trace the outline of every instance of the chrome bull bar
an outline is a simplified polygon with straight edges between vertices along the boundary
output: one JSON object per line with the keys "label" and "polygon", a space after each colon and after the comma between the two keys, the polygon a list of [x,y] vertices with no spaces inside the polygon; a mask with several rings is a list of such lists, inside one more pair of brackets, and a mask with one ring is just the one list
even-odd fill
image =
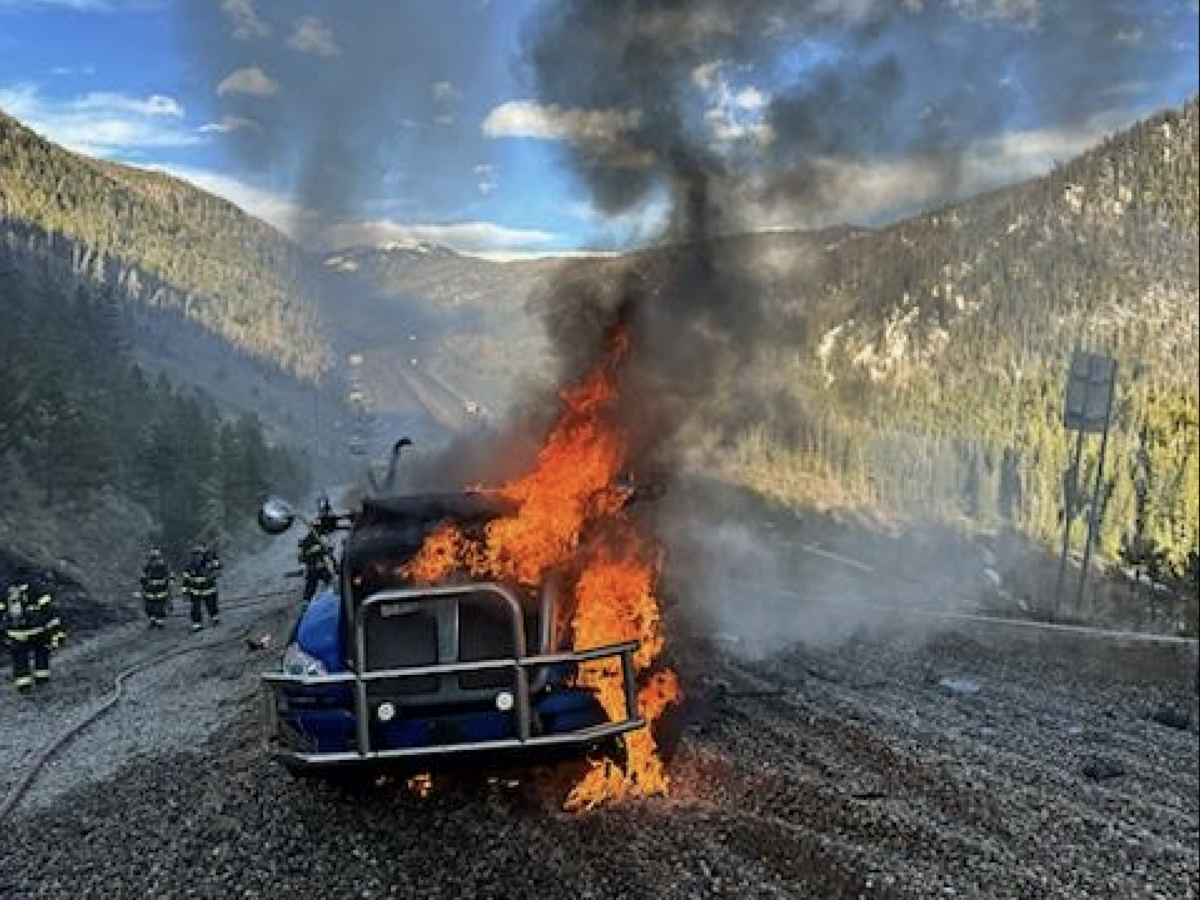
{"label": "chrome bull bar", "polygon": [[[384,590],[365,598],[353,617],[352,671],[322,675],[294,675],[282,672],[263,673],[268,742],[279,756],[299,765],[334,765],[486,751],[516,750],[595,743],[645,726],[638,709],[636,675],[632,659],[640,644],[635,640],[578,651],[527,654],[522,607],[516,595],[504,585],[490,582]],[[374,748],[371,733],[372,714],[368,690],[369,685],[415,678],[503,670],[511,670],[515,737],[392,748]],[[488,592],[501,598],[512,621],[513,657],[379,669],[367,669],[365,624],[369,610],[383,603],[428,601]],[[553,734],[533,734],[533,693],[544,685],[547,666],[584,663],[603,659],[617,659],[621,667],[624,716],[599,725]],[[280,737],[279,694],[286,687],[316,687],[351,685],[356,744],[352,751],[316,752],[274,746]],[[542,670],[542,677],[534,677],[531,689],[531,669]]]}

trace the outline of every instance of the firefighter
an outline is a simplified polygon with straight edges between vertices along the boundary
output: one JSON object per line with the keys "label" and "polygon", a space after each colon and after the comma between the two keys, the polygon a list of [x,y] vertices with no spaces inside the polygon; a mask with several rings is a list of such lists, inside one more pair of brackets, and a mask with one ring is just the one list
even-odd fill
{"label": "firefighter", "polygon": [[150,627],[159,628],[164,627],[166,611],[170,599],[171,573],[161,551],[156,546],[150,552],[140,577],[141,593]]}
{"label": "firefighter", "polygon": [[192,631],[200,631],[203,627],[202,611],[207,613],[213,626],[220,623],[216,574],[207,555],[207,548],[203,545],[198,545],[192,549],[191,557],[183,572],[182,581],[182,590],[190,599],[190,614]]}
{"label": "firefighter", "polygon": [[210,546],[205,542],[201,542],[200,545],[205,561],[209,567],[214,580],[218,578],[222,571],[222,565],[215,546]]}
{"label": "firefighter", "polygon": [[339,526],[339,517],[333,510],[329,499],[322,494],[318,499],[317,514],[312,526],[318,535],[325,535],[337,530]]}
{"label": "firefighter", "polygon": [[303,597],[305,603],[312,598],[319,584],[328,585],[333,582],[333,568],[330,549],[315,527],[309,530],[299,543],[298,560],[304,566],[305,582]]}
{"label": "firefighter", "polygon": [[66,635],[60,619],[55,612],[52,591],[52,577],[50,573],[39,579],[20,572],[7,589],[5,603],[5,634],[10,646],[14,685],[22,693],[28,692],[36,684],[44,684],[50,680],[50,651],[60,646]]}

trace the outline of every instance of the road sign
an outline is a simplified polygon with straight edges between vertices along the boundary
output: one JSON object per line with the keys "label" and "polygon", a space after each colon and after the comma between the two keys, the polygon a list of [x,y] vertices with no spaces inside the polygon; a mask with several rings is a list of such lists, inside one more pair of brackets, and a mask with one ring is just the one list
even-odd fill
{"label": "road sign", "polygon": [[1064,424],[1067,429],[1093,433],[1103,433],[1107,427],[1115,381],[1116,363],[1112,358],[1078,350],[1072,359],[1066,388],[1063,415]]}

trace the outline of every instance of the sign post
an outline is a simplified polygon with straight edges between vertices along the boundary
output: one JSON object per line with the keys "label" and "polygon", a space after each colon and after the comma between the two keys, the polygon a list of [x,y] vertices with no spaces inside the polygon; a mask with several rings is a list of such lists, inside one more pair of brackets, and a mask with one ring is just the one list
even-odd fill
{"label": "sign post", "polygon": [[1085,434],[1098,433],[1101,439],[1093,489],[1088,511],[1088,528],[1076,598],[1076,612],[1081,613],[1093,545],[1099,531],[1104,467],[1114,399],[1117,364],[1113,358],[1083,351],[1076,351],[1071,362],[1064,398],[1063,423],[1066,428],[1077,432],[1073,461],[1064,478],[1065,507],[1063,543],[1055,591],[1054,618],[1058,617],[1069,550],[1072,522],[1078,511],[1079,487],[1079,472]]}

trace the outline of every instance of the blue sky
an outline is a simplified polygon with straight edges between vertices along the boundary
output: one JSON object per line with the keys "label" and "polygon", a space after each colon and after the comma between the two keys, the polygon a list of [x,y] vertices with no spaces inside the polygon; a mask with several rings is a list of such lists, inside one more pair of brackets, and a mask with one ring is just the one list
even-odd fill
{"label": "blue sky", "polygon": [[[247,113],[287,98],[290,83],[277,69],[294,59],[297,79],[347,60],[370,27],[346,21],[329,1],[209,0],[0,0],[0,107],[48,137],[84,153],[170,171],[217,192],[295,234],[309,213],[297,148],[251,160],[238,140],[262,132]],[[438,43],[438,9],[454,7],[455,20],[441,40],[464,53],[431,51],[419,66],[389,70],[398,83],[376,86],[399,112],[386,131],[369,131],[382,146],[371,149],[353,199],[321,233],[325,245],[410,238],[445,243],[463,250],[497,255],[624,248],[652,240],[666,212],[663,195],[653,193],[619,216],[604,216],[564,161],[564,150],[590,140],[608,140],[645,114],[640,110],[567,108],[539,99],[521,53],[523,29],[541,10],[540,0],[430,0],[396,47],[397,55]],[[1197,7],[1191,0],[1131,0],[1127,5],[1140,24],[1118,38],[1147,44],[1137,75],[1105,86],[1097,101],[1065,112],[1051,104],[1015,101],[1001,128],[963,137],[964,177],[955,192],[967,193],[1037,173],[1155,109],[1180,103],[1197,91]],[[714,59],[691,72],[697,121],[712,145],[739,162],[767,152],[774,136],[765,114],[774,96],[814,67],[836,65],[845,48],[829,40],[775,45],[767,65]],[[891,156],[851,160],[854,186],[836,206],[819,210],[756,207],[744,217],[744,227],[808,227],[846,220],[869,224],[946,199],[920,178],[920,161]],[[962,14],[973,35],[1000,34],[1019,60],[1024,42],[1039,35],[1039,0],[943,0]],[[1036,87],[997,71],[996,78],[1016,98],[1037,92]],[[286,123],[301,121],[306,111],[293,90]],[[932,0],[893,0],[917,14]],[[884,0],[853,0],[848,10]],[[1085,17],[1091,3],[1073,4]]]}

